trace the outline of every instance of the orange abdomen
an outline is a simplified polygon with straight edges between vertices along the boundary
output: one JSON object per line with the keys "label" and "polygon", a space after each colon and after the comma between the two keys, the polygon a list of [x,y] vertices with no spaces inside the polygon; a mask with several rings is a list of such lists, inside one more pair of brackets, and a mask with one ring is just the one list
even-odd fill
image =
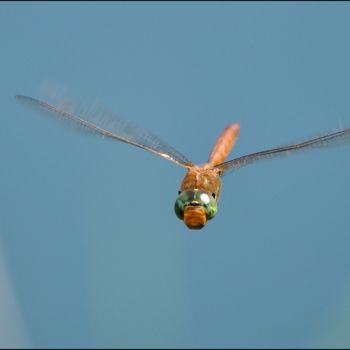
{"label": "orange abdomen", "polygon": [[234,145],[236,140],[238,136],[240,126],[237,124],[229,124],[220,135],[212,149],[211,153],[209,157],[208,163],[213,166],[220,164],[225,160]]}

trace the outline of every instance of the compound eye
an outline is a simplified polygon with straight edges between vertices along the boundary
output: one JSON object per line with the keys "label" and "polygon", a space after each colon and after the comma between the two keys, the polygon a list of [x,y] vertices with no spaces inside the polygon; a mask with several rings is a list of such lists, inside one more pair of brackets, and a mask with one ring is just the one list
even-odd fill
{"label": "compound eye", "polygon": [[203,193],[201,194],[200,195],[200,199],[203,205],[208,205],[210,202],[210,198],[208,194],[207,193]]}
{"label": "compound eye", "polygon": [[206,217],[206,221],[212,219],[217,213],[217,203],[215,199],[215,192],[213,195],[207,192],[200,190],[194,189],[196,190],[184,191],[182,192],[180,191],[175,203],[174,208],[176,214],[179,219],[183,220],[184,218],[185,207],[190,205],[192,206],[196,206],[204,208]]}
{"label": "compound eye", "polygon": [[191,203],[195,196],[194,191],[182,191],[184,192],[179,191],[179,195],[176,200],[174,208],[175,212],[179,219],[183,220],[185,206],[189,205]]}
{"label": "compound eye", "polygon": [[201,190],[197,190],[196,195],[199,200],[199,204],[203,206],[205,209],[207,221],[213,218],[217,213],[217,203],[215,197],[215,193],[211,194],[207,192]]}

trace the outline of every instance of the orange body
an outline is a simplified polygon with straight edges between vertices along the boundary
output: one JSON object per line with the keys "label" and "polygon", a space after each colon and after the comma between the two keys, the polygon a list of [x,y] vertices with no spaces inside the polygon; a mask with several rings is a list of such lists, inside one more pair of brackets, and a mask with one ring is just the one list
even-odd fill
{"label": "orange body", "polygon": [[[220,194],[221,184],[220,171],[214,166],[223,162],[230,152],[236,141],[239,131],[239,124],[229,124],[219,136],[211,151],[208,162],[201,166],[195,166],[188,168],[187,174],[185,176],[180,187],[180,192],[189,190],[198,189],[208,192],[217,200],[218,200]],[[184,213],[184,221],[187,226],[191,228],[202,228],[206,222],[205,211],[197,207],[186,206]]]}
{"label": "orange body", "polygon": [[212,149],[208,162],[212,166],[214,166],[224,162],[234,145],[236,141],[240,128],[239,124],[229,124],[220,135]]}

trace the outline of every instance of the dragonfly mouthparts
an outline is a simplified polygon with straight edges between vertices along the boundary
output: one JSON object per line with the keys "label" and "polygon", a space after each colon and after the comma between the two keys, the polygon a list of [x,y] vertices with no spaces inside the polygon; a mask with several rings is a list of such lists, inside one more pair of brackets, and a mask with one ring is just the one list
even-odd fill
{"label": "dragonfly mouthparts", "polygon": [[206,223],[206,215],[205,210],[203,206],[197,203],[192,204],[192,201],[190,204],[185,207],[184,214],[184,222],[188,228],[193,229],[200,229],[204,227]]}

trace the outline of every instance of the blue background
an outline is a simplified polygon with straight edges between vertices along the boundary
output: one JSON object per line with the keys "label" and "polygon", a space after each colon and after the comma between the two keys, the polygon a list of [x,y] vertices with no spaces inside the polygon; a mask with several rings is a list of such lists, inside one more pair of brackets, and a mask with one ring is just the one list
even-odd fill
{"label": "blue background", "polygon": [[95,98],[125,118],[151,130],[198,164],[205,162],[216,137],[229,122],[240,122],[240,135],[230,158],[314,136],[350,125],[350,4],[346,2],[262,3],[198,2],[99,3],[95,2],[9,3],[1,2],[0,7],[0,85],[1,107],[0,149],[0,346],[59,347],[350,347],[350,259],[349,200],[350,148],[347,144],[250,165],[225,176],[217,217],[201,231],[190,231],[174,216],[173,205],[185,170],[172,163],[131,146],[67,129],[21,105],[14,98],[15,94],[37,96],[37,89],[44,80],[66,84],[83,96]]}

